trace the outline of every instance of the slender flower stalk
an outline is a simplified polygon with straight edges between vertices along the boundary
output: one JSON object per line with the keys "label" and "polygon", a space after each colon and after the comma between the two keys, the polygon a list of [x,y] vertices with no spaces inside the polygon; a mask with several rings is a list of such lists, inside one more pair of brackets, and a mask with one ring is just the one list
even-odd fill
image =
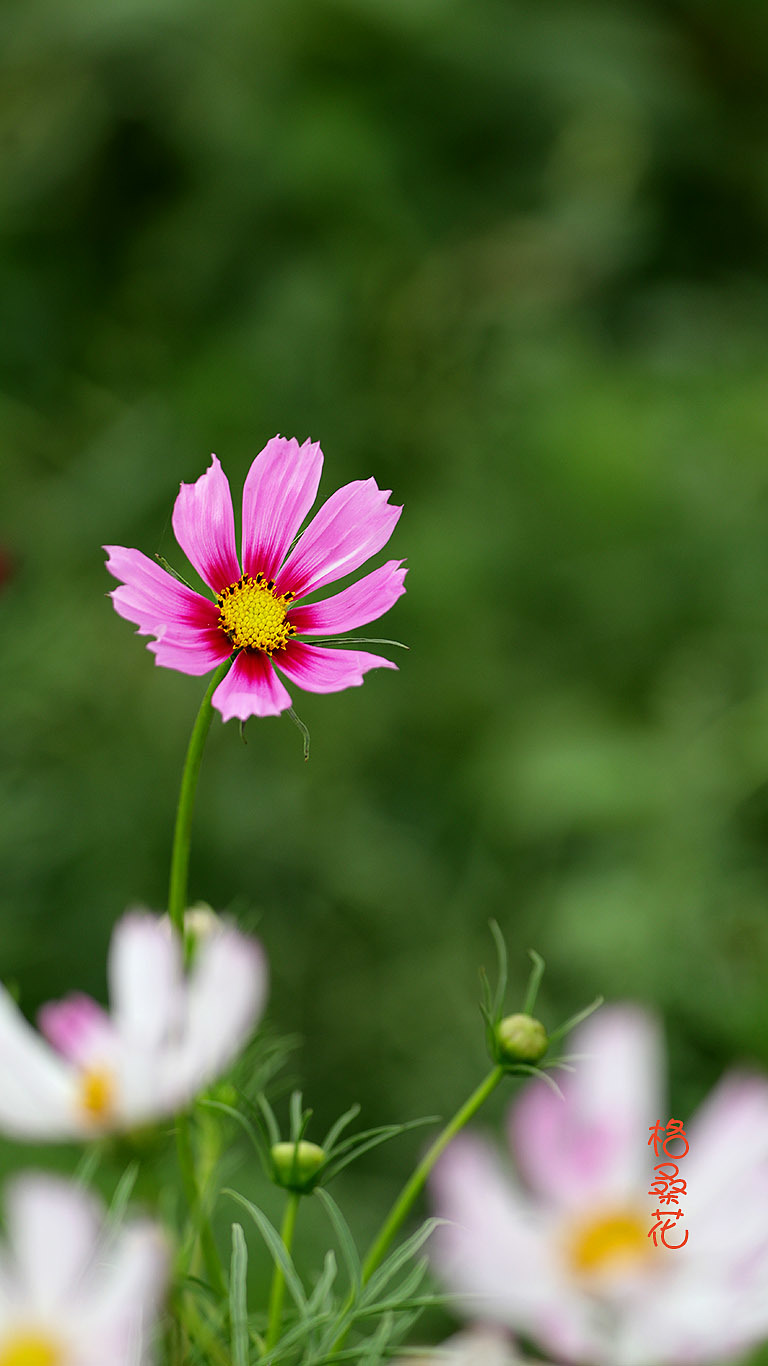
{"label": "slender flower stalk", "polygon": [[[269,1351],[277,1344],[281,1326],[285,1287],[285,1279],[282,1266],[276,1260],[274,1268],[270,1292],[267,1334],[265,1341],[265,1350]],[[281,1238],[286,1251],[290,1256],[301,1194],[295,1190],[288,1194],[281,1230]]]}
{"label": "slender flower stalk", "polygon": [[[394,1239],[408,1216],[440,1156],[454,1137],[475,1115],[503,1078],[507,1070],[504,1066],[497,1064],[463,1104],[437,1137],[403,1188],[370,1248],[362,1265],[362,1284],[367,1284],[385,1256]],[[340,1350],[352,1326],[350,1321],[333,1344],[332,1353]],[[350,1295],[345,1306],[346,1311],[352,1309],[353,1301]]]}
{"label": "slender flower stalk", "polygon": [[190,1216],[196,1228],[205,1269],[212,1287],[218,1295],[227,1298],[227,1288],[210,1222],[205,1212],[198,1182],[189,1122],[187,1116],[182,1114],[177,1117],[176,1126],[178,1160],[186,1200],[190,1210]]}
{"label": "slender flower stalk", "polygon": [[[211,699],[216,688],[230,668],[231,660],[226,660],[214,673],[202,701],[193,726],[186,754],[177,808],[171,858],[168,906],[169,917],[186,946],[185,927],[185,912],[188,901],[188,875],[194,805],[203,752],[213,715]],[[180,1112],[176,1120],[177,1153],[184,1191],[192,1218],[196,1224],[204,1264],[211,1284],[218,1294],[226,1296],[227,1288],[210,1222],[204,1211],[196,1167],[188,1117]]]}
{"label": "slender flower stalk", "polygon": [[180,934],[184,936],[184,914],[188,901],[187,888],[191,838],[191,828],[196,791],[203,751],[213,714],[211,697],[229,669],[232,661],[228,659],[216,670],[206,691],[196,718],[189,741],[181,782],[175,825],[171,859],[168,910],[171,921]]}
{"label": "slender flower stalk", "polygon": [[493,1069],[456,1113],[430,1147],[399,1195],[366,1257],[362,1269],[363,1284],[367,1282],[381,1262],[424,1187],[435,1164],[451,1140],[474,1116],[494,1090],[505,1074],[505,1068],[499,1065]]}

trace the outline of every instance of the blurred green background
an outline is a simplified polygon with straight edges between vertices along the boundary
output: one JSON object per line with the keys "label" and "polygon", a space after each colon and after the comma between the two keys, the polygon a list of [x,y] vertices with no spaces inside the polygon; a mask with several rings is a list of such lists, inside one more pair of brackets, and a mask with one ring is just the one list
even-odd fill
{"label": "blurred green background", "polygon": [[[130,902],[163,908],[179,769],[203,682],[162,670],[111,607],[100,544],[115,541],[184,564],[169,529],[174,493],[219,454],[237,495],[252,458],[274,432],[321,440],[327,459],[321,494],[371,473],[406,509],[386,554],[409,557],[408,592],[380,629],[409,643],[399,674],[373,673],[361,689],[329,697],[294,693],[313,740],[309,765],[288,719],[250,723],[244,748],[235,724],[213,726],[199,792],[191,892],[257,926],[272,960],[272,1027],[303,1038],[288,1068],[325,1124],[356,1098],[368,1124],[451,1110],[484,1069],[476,968],[493,962],[487,919],[497,917],[510,945],[515,1006],[532,944],[548,961],[540,1013],[552,1024],[597,994],[641,999],[665,1011],[676,1106],[687,1113],[732,1059],[768,1063],[768,11],[748,0],[628,4],[489,0],[108,0],[29,0],[0,9],[2,544],[2,781],[0,967],[28,1008],[77,986],[104,995],[104,954],[114,920]],[[354,1169],[344,1185],[352,1222],[365,1237],[423,1142],[413,1134]]]}

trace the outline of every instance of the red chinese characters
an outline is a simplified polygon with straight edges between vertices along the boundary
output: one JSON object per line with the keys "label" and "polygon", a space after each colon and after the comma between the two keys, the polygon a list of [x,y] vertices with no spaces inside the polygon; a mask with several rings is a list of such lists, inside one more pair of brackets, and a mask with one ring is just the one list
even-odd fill
{"label": "red chinese characters", "polygon": [[686,1183],[679,1173],[679,1161],[688,1154],[689,1146],[682,1121],[671,1119],[663,1126],[657,1121],[649,1130],[648,1146],[652,1146],[657,1157],[665,1155],[668,1160],[656,1164],[649,1194],[656,1198],[658,1206],[653,1212],[654,1223],[647,1233],[656,1247],[660,1244],[670,1250],[678,1250],[686,1244],[689,1230],[679,1230],[679,1220],[683,1217],[683,1210],[679,1208],[680,1197],[686,1194]]}

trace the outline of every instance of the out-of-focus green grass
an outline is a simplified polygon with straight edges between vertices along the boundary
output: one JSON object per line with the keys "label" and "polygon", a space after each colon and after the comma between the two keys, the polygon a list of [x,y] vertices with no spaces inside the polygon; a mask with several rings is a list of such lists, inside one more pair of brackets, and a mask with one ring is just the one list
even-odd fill
{"label": "out-of-focus green grass", "polygon": [[[169,529],[174,494],[218,453],[238,490],[252,458],[273,432],[320,439],[328,458],[322,492],[371,473],[407,507],[387,552],[410,560],[409,591],[380,629],[409,643],[399,674],[373,674],[359,692],[294,698],[314,740],[309,765],[287,719],[212,731],[199,796],[191,892],[257,925],[272,959],[272,1022],[305,1038],[293,1066],[323,1124],[357,1098],[369,1123],[451,1109],[483,1068],[476,965],[492,961],[487,919],[497,917],[510,943],[514,987],[522,991],[529,944],[548,960],[541,1012],[552,1023],[596,994],[637,997],[664,1010],[671,1040],[676,1108],[686,1113],[732,1058],[768,1065],[768,400],[768,18],[753,4],[518,4],[492,0],[290,0],[282,4],[32,0],[0,11],[1,291],[2,547],[11,565],[2,585],[2,975],[17,982],[27,1008],[75,986],[103,994],[105,950],[113,921],[131,901],[163,908],[176,785],[202,682],[160,670],[107,601],[101,542],[135,545],[183,565]],[[363,1231],[382,1210],[421,1141],[414,1135],[349,1178],[354,1223]]]}

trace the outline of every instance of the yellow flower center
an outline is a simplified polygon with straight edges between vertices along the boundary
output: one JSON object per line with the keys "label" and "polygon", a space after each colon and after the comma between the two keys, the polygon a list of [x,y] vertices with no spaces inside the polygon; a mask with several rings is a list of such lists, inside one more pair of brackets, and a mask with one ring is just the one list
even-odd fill
{"label": "yellow flower center", "polygon": [[[113,1075],[107,1068],[95,1067],[83,1070],[79,1080],[79,1105],[89,1119],[98,1123],[107,1120],[112,1110],[115,1096],[115,1087]],[[2,1359],[0,1356],[0,1366],[5,1366]]]}
{"label": "yellow flower center", "polygon": [[284,648],[296,629],[286,619],[286,608],[295,595],[291,592],[279,596],[274,593],[274,580],[264,580],[264,575],[259,572],[254,579],[244,573],[239,581],[224,588],[218,596],[220,610],[219,625],[235,648],[262,651],[269,655]]}
{"label": "yellow flower center", "polygon": [[0,1366],[64,1366],[65,1359],[61,1348],[49,1336],[34,1332],[19,1332],[0,1342]]}
{"label": "yellow flower center", "polygon": [[634,1209],[620,1209],[576,1220],[568,1229],[565,1242],[566,1257],[571,1272],[580,1277],[598,1276],[628,1269],[635,1265],[639,1270],[646,1265],[654,1250],[648,1235],[649,1219]]}

